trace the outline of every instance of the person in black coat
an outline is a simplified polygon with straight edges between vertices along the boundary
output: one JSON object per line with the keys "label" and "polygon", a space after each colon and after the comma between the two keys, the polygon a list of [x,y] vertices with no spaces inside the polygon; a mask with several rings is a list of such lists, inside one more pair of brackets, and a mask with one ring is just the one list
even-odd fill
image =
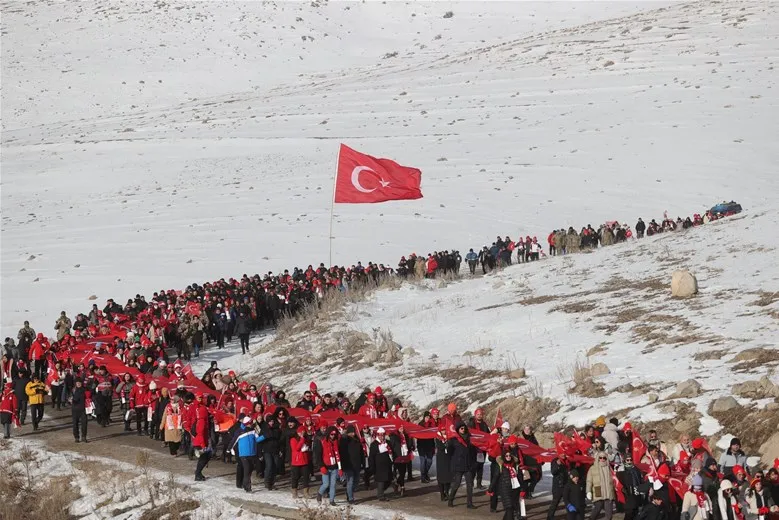
{"label": "person in black coat", "polygon": [[562,499],[564,489],[569,480],[569,471],[575,468],[569,467],[570,461],[564,452],[559,457],[553,460],[551,464],[551,473],[553,477],[552,486],[552,500],[547,515],[547,520],[553,520],[559,504]]}
{"label": "person in black coat", "polygon": [[463,478],[465,478],[466,487],[467,509],[476,509],[472,502],[473,490],[473,473],[476,467],[476,448],[472,445],[466,424],[459,420],[455,425],[456,435],[447,441],[446,448],[450,458],[451,470],[453,474],[452,485],[448,499],[448,507],[454,507],[454,498]]}
{"label": "person in black coat", "polygon": [[300,425],[297,419],[290,415],[286,420],[286,425],[282,431],[281,440],[281,448],[283,456],[283,465],[279,468],[278,474],[284,474],[285,466],[291,466],[291,450],[290,441],[297,436],[297,430]]}
{"label": "person in black coat", "polygon": [[[432,466],[432,461],[435,455],[436,447],[436,441],[433,439],[418,439],[416,442],[417,446],[417,450],[420,460],[421,483],[428,483],[432,481],[429,476],[429,472]],[[419,426],[430,427],[432,418],[430,412],[425,412],[423,418],[419,423]]]}
{"label": "person in black coat", "polygon": [[667,520],[669,517],[667,513],[663,498],[658,495],[653,495],[649,504],[641,510],[641,512],[637,519],[641,520]]}
{"label": "person in black coat", "polygon": [[362,445],[358,437],[358,432],[355,425],[351,424],[346,429],[346,435],[342,436],[339,442],[339,450],[342,468],[346,478],[346,486],[347,502],[353,504],[355,500],[354,496],[361,466],[362,465],[363,451]]}
{"label": "person in black coat", "polygon": [[83,380],[79,378],[76,381],[76,385],[73,391],[72,402],[72,416],[73,434],[76,442],[87,442],[87,420],[86,405],[89,397],[86,389],[83,385]]}
{"label": "person in black coat", "polygon": [[[476,486],[480,489],[484,489],[483,482],[482,484],[484,468],[486,457],[486,453],[481,450],[477,450],[477,459],[474,474],[476,481]],[[488,434],[490,433],[490,429],[483,419],[483,412],[480,408],[474,412],[474,416],[469,421],[469,429],[483,432]]]}
{"label": "person in black coat", "polygon": [[377,498],[381,501],[386,501],[388,500],[384,493],[385,490],[392,481],[393,475],[393,468],[391,448],[387,441],[384,428],[378,428],[376,435],[370,446],[368,460],[368,467],[370,472],[374,477],[377,487]]}
{"label": "person in black coat", "polygon": [[522,475],[522,471],[510,450],[506,450],[499,460],[500,472],[497,480],[491,483],[491,491],[498,494],[504,508],[504,520],[514,520],[519,510],[519,503],[520,493],[524,492],[525,486]]}
{"label": "person in black coat", "polygon": [[615,474],[622,485],[625,498],[624,508],[625,520],[633,520],[644,505],[644,486],[643,477],[640,471],[634,465],[632,455],[628,453],[625,458],[624,463],[624,469]]}
{"label": "person in black coat", "polygon": [[251,330],[250,317],[241,310],[235,320],[235,334],[239,337],[243,354],[249,353],[249,339]]}
{"label": "person in black coat", "polygon": [[275,416],[271,415],[267,415],[261,426],[261,435],[266,438],[261,445],[265,464],[264,472],[265,488],[272,491],[274,485],[278,467],[281,461],[281,441],[282,433]]}
{"label": "person in black coat", "polygon": [[563,489],[562,498],[567,510],[567,520],[584,520],[584,516],[586,504],[586,494],[583,483],[578,470],[570,470],[568,474],[568,481]]}
{"label": "person in black coat", "polygon": [[26,393],[26,386],[31,380],[28,370],[22,370],[18,378],[13,381],[14,385],[13,390],[17,398],[18,404],[17,416],[20,422],[20,425],[24,425],[26,419],[28,407],[28,397]]}
{"label": "person in black coat", "polygon": [[441,497],[441,501],[447,500],[451,487],[452,477],[451,463],[446,444],[442,439],[436,437],[435,445],[436,477]]}

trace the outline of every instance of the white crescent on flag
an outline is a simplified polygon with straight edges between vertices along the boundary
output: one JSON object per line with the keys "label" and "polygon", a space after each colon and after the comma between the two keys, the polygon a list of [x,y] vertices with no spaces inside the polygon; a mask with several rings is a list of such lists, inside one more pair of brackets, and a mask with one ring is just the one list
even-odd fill
{"label": "white crescent on flag", "polygon": [[[362,171],[368,171],[376,173],[372,168],[364,166],[358,166],[353,169],[351,176],[351,181],[355,189],[360,192],[365,193],[370,193],[376,190],[378,188],[368,189],[361,185],[359,180],[359,176]],[[385,187],[389,186],[389,182],[387,182],[380,178],[381,187]]]}

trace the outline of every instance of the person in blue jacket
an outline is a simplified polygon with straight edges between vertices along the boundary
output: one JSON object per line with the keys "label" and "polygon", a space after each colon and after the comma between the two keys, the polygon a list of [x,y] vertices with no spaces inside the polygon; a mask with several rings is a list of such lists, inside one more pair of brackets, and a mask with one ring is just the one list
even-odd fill
{"label": "person in blue jacket", "polygon": [[465,260],[467,261],[470,271],[471,275],[475,274],[478,261],[479,255],[471,248],[467,254],[466,253]]}
{"label": "person in blue jacket", "polygon": [[236,488],[242,488],[247,492],[251,492],[251,476],[257,453],[257,445],[265,440],[265,437],[257,432],[253,426],[253,418],[246,416],[241,419],[240,427],[235,431],[231,446],[231,451],[237,456],[239,461],[236,471]]}

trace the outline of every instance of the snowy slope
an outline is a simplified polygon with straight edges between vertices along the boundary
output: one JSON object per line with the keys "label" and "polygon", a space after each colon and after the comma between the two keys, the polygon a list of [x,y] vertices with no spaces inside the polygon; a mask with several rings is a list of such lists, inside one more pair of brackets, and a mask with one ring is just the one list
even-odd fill
{"label": "snowy slope", "polygon": [[[448,284],[442,288],[430,281],[377,292],[368,302],[354,304],[343,321],[333,324],[328,335],[317,331],[306,339],[296,338],[249,361],[239,355],[224,363],[256,374],[262,379],[273,373],[273,382],[299,394],[313,378],[321,388],[353,390],[376,383],[421,407],[459,395],[473,407],[514,395],[552,397],[563,405],[548,421],[582,425],[601,414],[632,407],[627,419],[657,420],[672,416],[662,409],[680,382],[694,377],[702,386],[702,395],[688,400],[701,414],[701,432],[711,436],[720,426],[707,412],[710,401],[731,394],[732,385],[767,375],[776,383],[776,362],[747,367],[738,356],[748,349],[776,349],[771,340],[779,330],[779,298],[763,299],[764,293],[779,293],[779,273],[776,262],[779,237],[762,231],[779,226],[779,211],[775,208],[718,221],[702,227],[604,248],[591,253],[557,257],[527,265],[514,265],[498,273]],[[343,338],[351,331],[372,335],[374,330],[390,331],[398,345],[417,352],[394,366],[372,363],[345,370],[337,361],[344,355]],[[602,397],[585,397],[570,392],[572,367],[577,360],[585,364],[606,363],[611,373],[594,378],[603,388]],[[700,295],[687,301],[670,297],[671,274],[678,268],[688,268],[698,277]],[[451,376],[464,366],[468,374],[484,379],[481,401],[467,399],[474,382]],[[309,344],[311,356],[295,357],[294,370],[276,371],[298,342]],[[506,377],[506,372],[523,367],[527,376],[518,381]],[[321,350],[329,353],[325,361],[316,357]],[[648,397],[655,392],[656,404]]]}
{"label": "snowy slope", "polygon": [[325,261],[334,157],[338,142],[422,168],[425,198],[417,202],[336,208],[335,262],[372,261],[395,262],[402,253],[479,246],[498,233],[544,235],[553,227],[656,216],[663,210],[682,215],[730,197],[751,208],[775,203],[779,182],[774,174],[778,117],[773,89],[779,18],[776,5],[741,2],[676,4],[568,3],[321,3],[166,4],[156,3],[69,4],[9,4],[3,6],[2,327],[10,335],[26,317],[44,330],[62,308],[72,313],[88,309],[90,295],[119,298],[199,281]]}

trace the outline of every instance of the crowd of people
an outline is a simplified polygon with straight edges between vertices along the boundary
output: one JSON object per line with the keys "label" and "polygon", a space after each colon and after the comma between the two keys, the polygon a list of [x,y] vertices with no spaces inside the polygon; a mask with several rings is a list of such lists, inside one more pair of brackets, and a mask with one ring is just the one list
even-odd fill
{"label": "crowd of people", "polygon": [[[344,392],[323,392],[313,382],[294,407],[283,390],[243,380],[233,371],[222,372],[216,362],[198,379],[187,363],[209,344],[220,350],[237,337],[243,352],[248,353],[251,332],[276,325],[280,318],[322,298],[327,290],[347,291],[353,284],[378,283],[389,275],[435,277],[437,273],[458,273],[463,258],[455,250],[403,258],[396,273],[380,264],[308,268],[190,285],[184,291],[162,290],[147,299],[139,294],[122,305],[112,299],[71,320],[64,311],[55,323],[56,337],[48,338],[25,322],[16,339],[6,338],[0,371],[0,420],[5,438],[10,438],[12,424],[23,425],[29,413],[34,432],[39,429],[47,404],[54,410],[71,409],[74,442],[88,442],[88,424],[92,418],[102,427],[109,426],[118,407],[125,430],[163,443],[170,455],[196,458],[195,480],[205,480],[204,470],[211,460],[236,465],[236,486],[251,492],[253,473],[260,475],[267,490],[276,489],[279,478],[288,479],[294,496],[308,496],[334,504],[339,480],[344,482],[347,502],[353,503],[359,482],[369,489],[374,482],[378,501],[405,495],[405,482],[413,478],[411,459],[418,458],[421,482],[436,481],[441,500],[452,507],[462,482],[465,486],[466,507],[473,507],[474,488],[490,495],[490,511],[496,511],[501,502],[506,520],[522,516],[542,474],[535,436],[530,425],[515,433],[507,422],[488,426],[482,409],[464,421],[453,402],[442,412],[434,408],[413,420],[401,399],[389,399],[380,387],[362,390],[353,400]],[[763,517],[778,510],[779,474],[776,467],[764,473],[749,468],[736,440],[717,463],[684,435],[671,452],[651,433],[643,460],[636,460],[630,425],[601,419],[573,437],[573,451],[558,445],[551,467],[553,501],[547,517],[554,518],[562,501],[568,520],[583,520],[586,502],[591,502],[593,520],[602,510],[609,520],[620,493],[625,514],[648,520],[740,520]],[[519,262],[531,262],[546,254],[534,236],[516,242],[498,237],[493,246],[465,256],[472,274],[480,262],[484,271],[509,264],[514,250]],[[596,247],[632,237],[631,230],[613,222],[595,231],[589,226],[581,233],[556,231],[548,237],[550,255],[571,253],[582,247]],[[672,471],[685,473],[690,490],[677,497],[666,478]],[[670,228],[666,218],[662,226],[650,223],[646,235]],[[388,426],[372,426],[370,420],[394,419]],[[691,221],[693,226],[715,217],[708,215]],[[636,227],[639,238],[645,233],[641,219]],[[314,495],[309,490],[315,478],[318,486]]]}

